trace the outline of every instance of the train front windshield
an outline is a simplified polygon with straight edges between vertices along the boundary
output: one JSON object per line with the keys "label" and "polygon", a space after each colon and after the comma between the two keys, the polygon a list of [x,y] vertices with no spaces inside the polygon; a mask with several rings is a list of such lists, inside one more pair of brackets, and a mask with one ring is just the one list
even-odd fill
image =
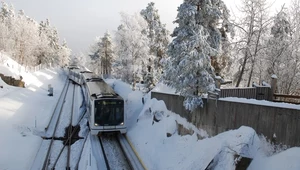
{"label": "train front windshield", "polygon": [[101,99],[103,100],[96,100],[95,103],[95,126],[112,126],[123,125],[124,121],[124,102],[121,100],[111,100],[107,99],[105,100]]}

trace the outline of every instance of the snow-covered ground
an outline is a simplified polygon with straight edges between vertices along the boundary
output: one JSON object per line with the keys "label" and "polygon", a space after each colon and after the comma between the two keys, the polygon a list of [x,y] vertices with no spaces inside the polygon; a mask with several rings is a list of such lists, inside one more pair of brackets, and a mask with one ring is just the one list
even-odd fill
{"label": "snow-covered ground", "polygon": [[[252,128],[243,126],[238,129],[225,132],[213,137],[209,137],[205,131],[197,128],[175,113],[168,111],[163,101],[159,101],[150,98],[149,94],[144,95],[139,91],[132,91],[130,86],[119,80],[111,79],[105,80],[113,86],[116,91],[126,100],[126,106],[125,110],[127,114],[128,126],[128,131],[127,136],[142,160],[144,165],[150,170],[155,169],[205,169],[212,160],[215,161],[210,165],[217,169],[234,169],[235,155],[240,155],[244,157],[255,158],[248,169],[253,170],[267,169],[278,170],[286,169],[293,170],[300,169],[300,149],[297,147],[291,148],[278,154],[272,155],[272,146],[267,143],[262,138],[257,136],[255,132]],[[21,71],[22,69],[16,70],[17,66],[12,67],[15,63],[8,58],[2,59],[0,66],[0,73],[4,73],[7,75],[22,76],[26,82],[26,88],[13,87],[6,85],[0,78],[0,85],[4,86],[0,90],[0,170],[12,170],[29,169],[31,168],[42,140],[37,134],[43,132],[49,121],[50,117],[64,84],[66,76],[62,70],[53,68],[40,70],[33,73]],[[91,163],[94,159],[91,152],[91,144],[87,141],[81,158],[80,169],[96,169],[96,164]],[[178,135],[178,126],[183,126],[191,132],[191,135]],[[48,83],[54,87],[54,97],[47,96]],[[173,92],[164,86],[156,87],[156,91]],[[142,103],[142,97],[145,97],[145,104]]]}

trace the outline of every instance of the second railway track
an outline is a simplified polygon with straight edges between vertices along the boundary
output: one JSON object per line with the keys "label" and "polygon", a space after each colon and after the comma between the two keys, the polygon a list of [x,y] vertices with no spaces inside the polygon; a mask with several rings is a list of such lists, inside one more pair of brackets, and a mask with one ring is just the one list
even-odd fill
{"label": "second railway track", "polygon": [[[79,86],[73,84],[72,85],[68,79],[62,91],[62,93],[56,106],[53,112],[53,115],[50,121],[49,126],[45,129],[47,130],[43,139],[39,152],[37,153],[35,161],[32,167],[32,169],[52,170],[57,169],[77,169],[81,154],[82,150],[80,151],[73,152],[71,145],[76,142],[76,150],[80,150],[79,147],[83,147],[86,140],[82,137],[79,137],[78,133],[80,129],[80,125],[79,124],[82,119],[84,113],[84,109],[80,109],[82,113],[81,113],[74,116],[79,116],[82,118],[73,118],[74,109],[78,109],[79,111],[79,107],[74,108],[74,106],[78,106],[78,104],[74,104],[74,99],[75,91],[79,89]],[[74,124],[74,120],[79,121]]]}

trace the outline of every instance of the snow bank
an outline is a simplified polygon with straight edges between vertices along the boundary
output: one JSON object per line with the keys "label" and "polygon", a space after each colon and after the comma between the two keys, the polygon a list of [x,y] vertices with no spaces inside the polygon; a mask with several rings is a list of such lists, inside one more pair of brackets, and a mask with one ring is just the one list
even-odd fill
{"label": "snow bank", "polygon": [[1,85],[0,92],[0,97],[6,95],[8,93],[17,89],[16,87],[8,85],[0,78],[0,87]]}
{"label": "snow bank", "polygon": [[[130,116],[129,120],[131,120],[128,130],[127,135],[139,155],[148,169],[204,169],[209,167],[216,170],[233,169],[242,157],[254,160],[251,165],[255,169],[273,169],[269,164],[293,164],[293,159],[285,160],[276,160],[271,157],[263,157],[260,155],[265,155],[270,151],[266,147],[270,147],[270,143],[266,146],[266,141],[259,138],[254,130],[250,127],[242,126],[239,129],[227,131],[210,138],[205,131],[196,127],[178,114],[172,112],[167,109],[164,102],[156,99],[151,99],[150,93],[144,95],[138,91],[132,91],[129,85],[120,85],[117,80],[113,82],[115,90],[121,92],[126,100],[128,108],[127,112]],[[222,98],[221,100],[259,104],[270,106],[284,106],[290,108],[297,108],[297,105],[293,105],[284,103],[280,104],[271,102],[251,99],[231,98]],[[159,84],[152,91],[160,92],[164,93],[175,94],[175,90],[163,84]],[[180,135],[179,125],[188,131],[185,135]],[[290,166],[285,166],[281,165],[281,169],[286,169],[293,168],[294,165]],[[144,98],[144,104],[140,101]],[[293,155],[295,156],[299,159],[298,155]],[[181,112],[178,109],[177,113]]]}
{"label": "snow bank", "polygon": [[300,110],[300,105],[293,104],[280,102],[272,102],[264,100],[249,99],[243,98],[231,97],[227,97],[225,98],[219,98],[219,100],[224,101],[236,102],[241,103],[248,103],[258,105],[268,106],[277,107],[285,108],[294,109]]}
{"label": "snow bank", "polygon": [[248,168],[248,170],[269,170],[267,169],[274,170],[299,170],[300,168],[300,148],[298,147],[295,147],[288,149],[285,151],[279,153],[272,156],[268,157],[262,155],[258,155],[252,162]]}
{"label": "snow bank", "polygon": [[152,89],[153,92],[157,92],[169,94],[176,94],[176,90],[172,88],[171,88],[168,86],[162,83],[158,83],[155,87],[156,88]]}
{"label": "snow bank", "polygon": [[0,53],[0,67],[1,73],[7,76],[10,76],[16,79],[20,79],[20,75],[22,71],[23,73],[25,69],[15,61],[11,59],[11,58],[6,55],[2,53]]}
{"label": "snow bank", "polygon": [[[260,141],[254,130],[252,128],[243,126],[241,128],[222,133],[210,139],[204,130],[199,129],[177,114],[167,110],[164,102],[156,99],[148,99],[141,110],[135,126],[127,134],[127,135],[131,141],[148,169],[205,169],[213,160],[215,161],[214,166],[215,169],[227,169],[235,166],[235,155],[239,155],[245,157],[253,158],[256,154],[260,145]],[[190,134],[182,135],[179,134],[179,125],[181,125],[190,132]]]}

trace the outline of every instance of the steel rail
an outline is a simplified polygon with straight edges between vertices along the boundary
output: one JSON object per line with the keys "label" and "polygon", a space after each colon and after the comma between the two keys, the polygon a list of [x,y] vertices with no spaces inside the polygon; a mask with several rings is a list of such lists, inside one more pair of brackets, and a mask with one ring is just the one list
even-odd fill
{"label": "steel rail", "polygon": [[128,161],[131,168],[131,169],[136,170],[146,170],[146,168],[141,159],[138,155],[137,153],[130,142],[128,140],[126,137],[126,135],[120,134],[118,134],[118,140]]}
{"label": "steel rail", "polygon": [[101,136],[99,136],[100,145],[102,150],[103,155],[107,169],[108,170],[110,170],[111,169],[109,164],[108,161],[107,156],[106,156],[104,148],[102,138],[101,140]]}
{"label": "steel rail", "polygon": [[[54,137],[57,127],[60,117],[60,115],[61,115],[64,104],[60,107],[59,113],[58,113],[59,115],[57,121],[56,120],[54,130],[51,136],[51,139],[48,150],[47,151],[46,157],[44,161],[42,169],[45,170],[47,170],[47,166],[48,166],[50,159],[49,159],[51,148],[52,150],[52,145],[54,141]],[[70,82],[68,80],[68,85],[66,89],[65,88],[65,93],[63,99],[63,104],[67,95]]]}
{"label": "steel rail", "polygon": [[71,151],[72,135],[72,126],[73,114],[74,108],[75,92],[75,85],[74,83],[73,93],[73,97],[71,109],[71,113],[70,122],[68,130],[68,138],[71,138],[71,140],[69,140],[68,145],[67,163],[67,165],[66,170],[70,170],[70,161],[71,157],[70,159]]}
{"label": "steel rail", "polygon": [[[62,97],[63,92],[69,83],[67,82],[69,82],[67,77],[66,80],[66,81],[62,90],[60,94],[59,99]],[[49,122],[48,123],[48,124],[45,128],[45,130],[47,130],[53,118],[53,116],[54,114],[52,114]],[[58,100],[53,110],[53,113],[55,113],[56,110],[58,106],[60,100]]]}
{"label": "steel rail", "polygon": [[[66,146],[70,147],[71,145],[72,138],[76,131],[78,130],[80,122],[81,122],[82,119],[83,121],[84,116],[86,113],[86,111],[85,111],[80,118],[75,126],[74,130],[73,127],[70,132],[69,130],[68,132],[69,134],[67,139],[66,142],[65,142],[63,147],[60,151],[57,158],[56,159],[54,163],[53,169],[55,167],[63,151]],[[67,162],[68,160],[67,164],[69,164],[70,156],[69,151],[72,149],[69,149],[68,151],[68,155]],[[74,94],[73,92],[73,101],[74,103],[75,96],[74,98]],[[69,127],[72,127],[72,121],[71,122]],[[70,170],[70,165],[69,165],[65,168],[69,168]],[[73,114],[73,103],[72,104],[72,112]],[[72,114],[71,115],[71,121],[72,119]],[[83,148],[82,149],[83,151]]]}

